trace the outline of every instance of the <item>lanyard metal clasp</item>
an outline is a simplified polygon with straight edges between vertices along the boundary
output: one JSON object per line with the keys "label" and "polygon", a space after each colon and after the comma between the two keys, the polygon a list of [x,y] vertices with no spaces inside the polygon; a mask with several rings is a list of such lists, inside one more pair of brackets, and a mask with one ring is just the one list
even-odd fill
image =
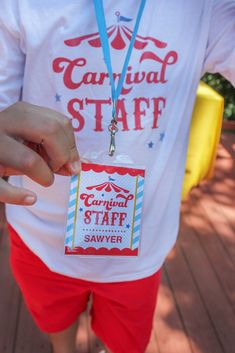
{"label": "lanyard metal clasp", "polygon": [[118,131],[116,116],[116,108],[117,102],[115,99],[113,102],[112,115],[112,119],[110,124],[108,128],[108,129],[110,133],[110,143],[109,152],[109,156],[113,156],[115,152],[116,149],[115,136]]}
{"label": "lanyard metal clasp", "polygon": [[115,140],[115,136],[118,131],[117,122],[116,120],[112,120],[110,126],[109,124],[109,128],[108,128],[110,132],[110,143],[109,152],[109,156],[113,156],[115,152],[116,148]]}

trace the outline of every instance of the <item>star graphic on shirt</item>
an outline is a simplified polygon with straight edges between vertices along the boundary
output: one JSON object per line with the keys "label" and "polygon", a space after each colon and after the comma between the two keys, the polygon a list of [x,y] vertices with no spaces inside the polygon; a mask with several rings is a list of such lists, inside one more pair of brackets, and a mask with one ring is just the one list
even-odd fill
{"label": "star graphic on shirt", "polygon": [[162,142],[164,140],[165,136],[165,132],[161,133],[160,134],[160,141]]}
{"label": "star graphic on shirt", "polygon": [[153,148],[154,144],[152,141],[148,143],[148,145],[149,149]]}
{"label": "star graphic on shirt", "polygon": [[79,211],[82,212],[83,210],[83,208],[79,208]]}
{"label": "star graphic on shirt", "polygon": [[60,102],[61,100],[61,95],[59,95],[58,92],[55,96],[56,102]]}
{"label": "star graphic on shirt", "polygon": [[126,228],[129,229],[130,227],[129,223],[128,225],[127,223]]}

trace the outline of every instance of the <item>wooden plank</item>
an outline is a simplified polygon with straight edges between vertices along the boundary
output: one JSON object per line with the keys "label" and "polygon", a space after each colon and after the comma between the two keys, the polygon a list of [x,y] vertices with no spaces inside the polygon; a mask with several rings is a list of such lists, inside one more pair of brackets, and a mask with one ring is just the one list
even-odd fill
{"label": "wooden plank", "polygon": [[235,215],[234,211],[235,205],[235,165],[234,161],[235,139],[235,135],[231,134],[222,134],[221,145],[219,146],[218,157],[216,161],[215,177],[211,181],[204,183],[197,189],[193,191],[193,195],[201,200],[201,207],[203,207],[208,219],[218,236],[220,241],[224,248],[228,257],[235,265]]}
{"label": "wooden plank", "polygon": [[[224,149],[220,149],[217,156],[215,172],[213,180],[211,180],[211,182],[214,182],[214,180],[222,180],[226,177],[227,178],[234,178],[234,173],[235,169],[234,160],[231,156],[228,151]],[[223,148],[222,145],[221,148]]]}
{"label": "wooden plank", "polygon": [[4,240],[2,239],[4,239],[4,235],[6,231],[6,227],[5,214],[5,209],[4,204],[0,202],[0,246],[1,248],[1,244]]}
{"label": "wooden plank", "polygon": [[4,226],[5,224],[5,219],[4,208],[4,204],[0,202],[0,226]]}
{"label": "wooden plank", "polygon": [[22,299],[21,303],[20,314],[18,320],[18,327],[15,345],[15,353],[51,353],[52,351],[50,343],[48,338],[46,334],[42,333],[36,326],[31,317]]}
{"label": "wooden plank", "polygon": [[8,236],[7,231],[4,224],[1,222],[1,231],[0,238],[1,236],[0,251],[0,319],[0,353],[15,353],[15,338],[16,334],[18,317],[20,302],[20,294],[11,273],[8,261],[9,251],[9,247]]}
{"label": "wooden plank", "polygon": [[158,302],[156,311],[154,319],[154,329],[157,340],[157,344],[161,353],[192,353],[192,351],[186,334],[185,333],[182,322],[177,309],[173,294],[169,287],[165,273],[163,271],[161,280],[161,284],[158,297]]}
{"label": "wooden plank", "polygon": [[[211,211],[215,210],[219,215],[222,214],[223,216],[224,223],[227,222],[232,228],[235,232],[235,215],[234,211],[235,203],[235,170],[234,175],[230,177],[226,174],[222,180],[213,180],[213,184],[212,182],[204,184],[200,188],[200,195],[198,189],[196,194],[195,190],[193,195],[203,199],[203,203],[208,205]],[[221,199],[218,200],[218,196],[221,196],[226,195],[226,202],[221,202]],[[230,238],[234,240],[234,235]],[[209,214],[207,215],[211,218]],[[216,218],[214,218],[213,222]]]}
{"label": "wooden plank", "polygon": [[[216,203],[218,203],[218,202],[223,205],[227,205],[229,207],[234,206],[235,188],[234,189],[235,183],[235,176],[231,175],[230,175],[226,173],[222,178],[215,178],[209,182],[208,183],[204,183],[200,186],[201,196],[203,199],[204,195],[212,196]],[[221,199],[217,197],[222,196],[227,197],[223,199]],[[227,202],[222,202],[225,200]]]}
{"label": "wooden plank", "polygon": [[180,240],[180,244],[192,276],[196,284],[203,302],[211,321],[211,323],[215,330],[222,349],[225,353],[229,353],[233,352],[235,345],[235,317],[230,304],[227,299],[210,263],[207,258],[206,253],[200,248],[198,238],[192,228],[187,227],[187,237],[182,237]]}
{"label": "wooden plank", "polygon": [[221,136],[221,143],[225,149],[229,152],[232,158],[235,159],[235,136],[234,134],[226,133],[228,134],[223,133]]}
{"label": "wooden plank", "polygon": [[[231,258],[231,252],[235,252],[235,234],[231,228],[229,229],[232,234],[233,232],[233,239],[230,240],[229,244],[225,247],[221,241],[224,236],[224,229],[229,228],[228,222],[221,224],[220,219],[224,217],[219,213],[212,211],[209,206],[209,202],[205,204],[205,198],[202,200],[196,200],[197,206],[197,210],[194,209],[193,214],[188,216],[188,223],[194,230],[212,268],[223,291],[235,313],[235,281],[234,276],[235,266],[235,262],[233,258]],[[214,218],[217,222],[212,222]],[[210,222],[209,217],[212,217]]]}
{"label": "wooden plank", "polygon": [[[222,349],[220,348],[216,333],[211,325],[211,322],[199,293],[196,285],[193,280],[186,261],[182,253],[178,242],[174,249],[171,253],[166,263],[166,267],[170,285],[172,289],[183,324],[185,330],[189,340],[191,348],[193,353],[223,353]],[[187,237],[186,229],[183,226],[180,231],[181,236]]]}
{"label": "wooden plank", "polygon": [[[213,226],[216,231],[221,242],[225,248],[230,259],[234,264],[235,260],[235,211],[234,213],[235,206],[229,206],[216,203],[212,195],[210,196],[204,196],[203,201],[203,207],[207,215],[208,220]],[[215,221],[216,218],[216,223]]]}
{"label": "wooden plank", "polygon": [[0,277],[1,281],[4,285],[0,293],[0,318],[1,316],[0,325],[0,353],[28,353],[26,352],[48,353],[52,351],[48,348],[48,339],[46,342],[44,336],[37,330],[22,302],[21,294],[12,276],[8,261],[9,255],[9,246],[8,233],[6,229],[5,220],[3,213],[3,206],[0,210],[1,218],[1,230],[3,231],[1,235],[2,239],[0,246]]}

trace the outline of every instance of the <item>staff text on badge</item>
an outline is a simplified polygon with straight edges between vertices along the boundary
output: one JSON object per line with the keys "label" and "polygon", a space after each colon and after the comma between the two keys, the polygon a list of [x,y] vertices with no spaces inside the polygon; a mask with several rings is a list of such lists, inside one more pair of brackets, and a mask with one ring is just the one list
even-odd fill
{"label": "staff text on badge", "polygon": [[86,163],[82,163],[82,169],[79,175],[73,176],[71,180],[69,205],[68,212],[65,242],[65,255],[71,255],[133,256],[137,256],[140,242],[141,220],[143,197],[145,171],[142,169]]}

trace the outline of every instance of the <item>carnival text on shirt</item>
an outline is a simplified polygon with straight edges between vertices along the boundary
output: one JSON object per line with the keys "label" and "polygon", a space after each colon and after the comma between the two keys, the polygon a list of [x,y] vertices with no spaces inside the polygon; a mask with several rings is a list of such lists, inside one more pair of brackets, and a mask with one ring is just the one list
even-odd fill
{"label": "carnival text on shirt", "polygon": [[[101,86],[109,83],[109,77],[107,72],[97,72],[85,71],[87,63],[87,58],[81,57],[72,60],[64,57],[58,57],[53,62],[53,69],[55,73],[63,73],[63,80],[65,87],[71,90],[78,89],[84,85]],[[168,83],[167,72],[168,67],[175,64],[178,59],[178,54],[174,51],[169,51],[162,59],[157,55],[150,51],[145,51],[141,56],[139,60],[140,63],[146,60],[154,60],[160,68],[156,71],[145,72],[145,70],[134,72],[132,66],[128,67],[122,92],[122,96],[128,95],[132,90],[134,86],[143,83],[152,84],[156,86],[162,84]],[[77,122],[73,129],[77,132],[81,131],[85,125],[85,119],[81,112],[88,106],[93,105],[95,109],[94,117],[95,121],[94,131],[98,132],[105,131],[102,122],[103,115],[102,111],[103,105],[112,105],[111,98],[103,99],[91,99],[87,97],[83,99],[77,98],[73,98],[67,103],[68,112]],[[137,97],[133,99],[134,109],[134,125],[133,130],[143,130],[142,118],[146,115],[146,111],[143,106],[147,109],[152,109],[153,118],[151,128],[155,129],[159,127],[158,121],[166,106],[166,98],[162,96],[155,97]],[[117,106],[117,120],[120,131],[130,131],[130,123],[128,126],[128,116],[125,104],[126,98],[118,99]],[[115,81],[119,79],[121,73],[114,73],[114,77]],[[76,77],[77,81],[73,78]]]}

